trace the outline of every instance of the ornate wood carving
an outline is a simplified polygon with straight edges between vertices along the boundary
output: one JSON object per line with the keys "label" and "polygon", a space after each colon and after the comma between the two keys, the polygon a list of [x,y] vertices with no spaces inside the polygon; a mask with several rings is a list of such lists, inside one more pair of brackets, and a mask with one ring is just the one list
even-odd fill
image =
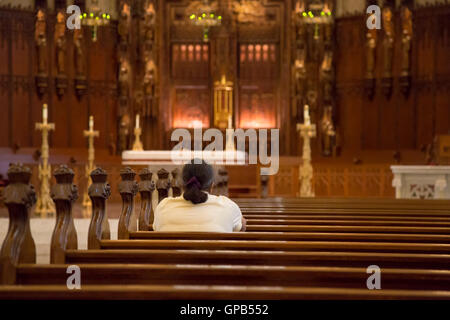
{"label": "ornate wood carving", "polygon": [[37,70],[36,81],[37,91],[40,96],[44,95],[48,90],[48,78],[47,67],[48,63],[47,58],[47,35],[46,30],[47,26],[46,19],[46,12],[42,9],[38,9],[36,14],[35,31],[35,41],[37,52]]}
{"label": "ornate wood carving", "polygon": [[0,284],[14,284],[16,277],[15,267],[20,263],[36,263],[36,253],[35,244],[31,234],[30,225],[30,208],[36,203],[36,195],[33,187],[30,183],[31,173],[30,169],[19,164],[12,164],[8,170],[8,177],[10,184],[3,190],[4,202],[8,209],[9,215],[9,225],[8,232],[3,242],[0,254]]}
{"label": "ornate wood carving", "polygon": [[[366,54],[365,56],[366,60],[365,83],[365,88],[366,94],[369,99],[373,99],[375,92],[375,79],[376,57],[377,35],[377,29],[367,29],[366,36],[365,46],[366,50]],[[367,2],[367,6],[373,5],[375,1],[369,0]],[[368,18],[372,15],[367,15],[367,20]],[[371,14],[375,16],[375,13]]]}
{"label": "ornate wood carving", "polygon": [[235,1],[232,3],[233,9],[233,13],[235,14],[236,20],[240,23],[244,24],[249,23],[253,23],[262,24],[266,22],[265,17],[266,13],[265,8],[260,1],[254,0],[243,0],[239,1]]}
{"label": "ornate wood carving", "polygon": [[384,35],[383,46],[383,76],[381,84],[382,90],[386,97],[390,97],[392,92],[393,78],[392,74],[393,66],[393,56],[394,46],[395,28],[393,18],[393,8],[388,1],[386,6],[382,10],[382,15]]}
{"label": "ornate wood carving", "polygon": [[56,223],[51,240],[50,263],[56,263],[61,264],[65,263],[65,251],[69,249],[77,250],[77,236],[72,213],[72,206],[78,197],[78,191],[77,186],[73,184],[74,172],[65,165],[61,165],[58,169],[55,170],[54,175],[57,183],[52,187],[51,196],[55,204],[56,210]]}
{"label": "ornate wood carving", "polygon": [[65,91],[67,87],[67,80],[66,69],[65,65],[66,53],[66,39],[65,34],[66,22],[65,15],[63,11],[59,11],[56,16],[55,33],[55,54],[56,70],[57,72],[55,81],[56,83],[56,91],[59,97],[63,96]]}
{"label": "ornate wood carving", "polygon": [[142,54],[141,60],[144,64],[144,72],[142,78],[142,89],[144,101],[144,104],[138,112],[145,117],[157,119],[159,112],[159,105],[158,100],[159,96],[158,91],[158,82],[157,55],[156,18],[155,5],[153,0],[144,1],[143,16],[140,22],[141,26],[140,27],[141,32],[140,41],[140,51]]}
{"label": "ornate wood carving", "polygon": [[120,173],[122,180],[119,184],[119,192],[122,198],[122,209],[118,225],[118,239],[129,239],[129,233],[133,231],[137,231],[137,222],[134,215],[134,198],[138,191],[138,185],[135,180],[135,172],[131,168],[127,167],[122,169]]}
{"label": "ornate wood carving", "polygon": [[292,109],[291,110],[293,117],[297,123],[301,123],[304,106],[308,105],[311,112],[312,123],[316,123],[320,129],[319,134],[319,147],[323,156],[329,156],[333,154],[334,140],[334,126],[333,113],[335,96],[334,91],[334,22],[333,1],[322,1],[296,0],[292,15],[293,49],[291,84]]}
{"label": "ornate wood carving", "polygon": [[411,49],[413,32],[412,23],[412,10],[410,1],[405,1],[401,9],[402,40],[401,52],[402,50],[401,61],[401,72],[399,80],[400,88],[402,92],[405,96],[408,96],[410,90],[411,84]]}
{"label": "ornate wood carving", "polygon": [[169,176],[169,172],[163,168],[157,172],[158,179],[156,183],[156,188],[158,191],[158,203],[162,201],[164,198],[168,197],[168,193],[170,186]]}
{"label": "ornate wood carving", "polygon": [[74,55],[75,77],[75,91],[78,98],[79,98],[87,92],[86,67],[85,61],[86,57],[85,44],[84,39],[83,28],[73,30]]}
{"label": "ornate wood carving", "polygon": [[139,220],[138,227],[139,231],[151,231],[154,219],[154,212],[152,204],[152,195],[155,188],[155,183],[152,179],[152,172],[146,168],[144,168],[139,172],[140,179],[139,186],[139,190],[141,198],[141,206],[139,216]]}
{"label": "ornate wood carving", "polygon": [[292,13],[292,19],[294,34],[294,61],[292,67],[292,116],[299,122],[301,118],[303,107],[306,101],[306,59],[307,49],[306,26],[302,21],[299,12],[304,11],[304,6],[302,6],[300,1],[296,1],[296,8]]}
{"label": "ornate wood carving", "polygon": [[172,190],[172,197],[177,197],[181,195],[182,191],[182,183],[180,179],[180,170],[177,168],[171,172],[172,177],[170,182],[170,186]]}
{"label": "ornate wood carving", "polygon": [[131,47],[130,49],[131,29],[131,5],[126,1],[120,1],[120,12],[118,24],[119,43],[118,48],[118,62],[119,66],[118,71],[118,86],[119,106],[118,110],[119,120],[119,130],[118,134],[119,138],[119,146],[118,151],[119,153],[127,149],[128,149],[129,139],[129,132],[131,128],[130,116],[132,116],[130,106],[130,89],[133,75],[130,63]]}
{"label": "ornate wood carving", "polygon": [[106,212],[106,200],[111,196],[111,189],[109,183],[107,183],[107,174],[102,168],[97,168],[90,173],[92,183],[88,190],[88,193],[92,203],[92,214],[88,232],[88,249],[100,249],[100,241],[103,239],[110,239],[110,230]]}

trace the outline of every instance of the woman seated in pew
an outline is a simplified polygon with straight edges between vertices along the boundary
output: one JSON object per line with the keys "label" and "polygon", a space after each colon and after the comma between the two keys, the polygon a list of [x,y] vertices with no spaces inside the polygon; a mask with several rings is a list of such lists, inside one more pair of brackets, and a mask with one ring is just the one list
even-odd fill
{"label": "woman seated in pew", "polygon": [[161,201],[155,210],[153,228],[154,231],[178,232],[228,232],[245,231],[246,227],[246,221],[243,217],[240,208],[235,202],[224,196],[217,196],[210,194],[212,190],[214,178],[214,172],[213,167],[202,160],[197,159],[192,161],[184,166],[182,171],[183,187],[184,191],[180,197],[168,197]]}

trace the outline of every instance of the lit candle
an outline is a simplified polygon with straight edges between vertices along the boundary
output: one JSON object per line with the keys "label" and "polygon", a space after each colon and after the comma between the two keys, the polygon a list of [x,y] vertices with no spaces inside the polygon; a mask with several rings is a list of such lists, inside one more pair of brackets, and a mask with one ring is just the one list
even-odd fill
{"label": "lit candle", "polygon": [[89,118],[89,130],[92,131],[94,126],[94,118],[95,117],[91,116]]}
{"label": "lit candle", "polygon": [[228,120],[228,128],[230,128],[231,130],[232,126],[232,117],[233,116],[229,115]]}
{"label": "lit candle", "polygon": [[137,114],[136,117],[136,128],[139,128],[140,127],[139,120],[139,114]]}
{"label": "lit candle", "polygon": [[48,118],[48,113],[47,104],[44,104],[43,107],[43,118],[44,122],[46,122]]}

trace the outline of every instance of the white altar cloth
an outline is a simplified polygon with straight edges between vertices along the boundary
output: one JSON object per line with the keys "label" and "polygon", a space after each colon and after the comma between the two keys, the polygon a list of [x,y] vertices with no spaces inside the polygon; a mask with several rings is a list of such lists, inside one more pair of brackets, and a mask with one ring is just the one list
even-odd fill
{"label": "white altar cloth", "polygon": [[443,199],[450,199],[450,166],[390,166],[394,176],[392,185],[396,190],[396,198]]}
{"label": "white altar cloth", "polygon": [[134,151],[129,150],[122,152],[122,165],[138,165],[161,166],[178,166],[188,162],[194,158],[200,158],[211,164],[218,165],[246,165],[247,156],[246,152],[229,150],[223,151],[201,151],[179,150],[172,151],[168,150],[135,151]]}

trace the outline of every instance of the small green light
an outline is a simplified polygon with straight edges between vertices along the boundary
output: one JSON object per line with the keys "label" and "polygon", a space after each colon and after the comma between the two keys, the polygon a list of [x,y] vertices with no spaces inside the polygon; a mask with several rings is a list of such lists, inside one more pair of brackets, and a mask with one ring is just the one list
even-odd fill
{"label": "small green light", "polygon": [[222,18],[222,16],[218,16],[218,19],[221,20]]}
{"label": "small green light", "polygon": [[90,16],[91,18],[95,16],[94,15],[93,13],[90,13]]}
{"label": "small green light", "polygon": [[196,16],[194,15],[196,14],[192,14],[190,17],[191,21],[193,18],[194,20]]}
{"label": "small green light", "polygon": [[330,17],[332,13],[331,12],[331,11],[328,11],[327,13]]}
{"label": "small green light", "polygon": [[84,12],[83,17],[86,18],[87,16],[86,12],[85,14]]}
{"label": "small green light", "polygon": [[98,16],[94,18],[97,20],[100,18]]}
{"label": "small green light", "polygon": [[307,17],[307,13],[305,12],[304,12],[301,14],[305,17]]}
{"label": "small green light", "polygon": [[106,14],[102,14],[102,18],[106,18]]}
{"label": "small green light", "polygon": [[309,10],[308,14],[312,19],[314,16],[312,12],[310,11]]}
{"label": "small green light", "polygon": [[84,16],[80,15],[80,19],[84,18],[82,17]]}
{"label": "small green light", "polygon": [[325,16],[325,12],[323,11],[321,11],[321,16]]}
{"label": "small green light", "polygon": [[107,19],[110,19],[110,15],[107,15]]}
{"label": "small green light", "polygon": [[202,17],[198,17],[198,20],[202,20]]}
{"label": "small green light", "polygon": [[210,15],[211,18],[214,18],[214,14],[212,12]]}
{"label": "small green light", "polygon": [[204,14],[203,12],[202,17],[205,18],[206,16],[205,12]]}

